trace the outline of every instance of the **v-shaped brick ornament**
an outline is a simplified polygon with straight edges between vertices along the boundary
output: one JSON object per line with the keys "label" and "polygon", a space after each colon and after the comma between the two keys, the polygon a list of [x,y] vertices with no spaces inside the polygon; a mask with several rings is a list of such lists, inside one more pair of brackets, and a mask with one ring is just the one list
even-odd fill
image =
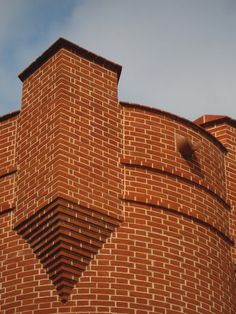
{"label": "v-shaped brick ornament", "polygon": [[15,229],[30,245],[49,275],[58,292],[62,302],[66,302],[72,290],[82,273],[93,258],[98,252],[106,240],[119,224],[119,220],[104,214],[104,213],[89,209],[67,201],[59,197],[49,205],[18,225]]}

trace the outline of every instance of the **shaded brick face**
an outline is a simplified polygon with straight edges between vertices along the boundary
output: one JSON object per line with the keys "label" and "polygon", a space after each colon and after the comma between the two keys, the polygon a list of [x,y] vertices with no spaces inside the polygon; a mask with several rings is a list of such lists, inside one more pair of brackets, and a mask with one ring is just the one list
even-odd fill
{"label": "shaded brick face", "polygon": [[121,125],[120,110],[117,101],[117,78],[114,73],[88,61],[68,51],[62,49],[37,71],[24,82],[22,110],[18,135],[17,161],[20,166],[17,188],[18,207],[15,215],[18,222],[34,213],[38,209],[51,202],[54,197],[61,195],[66,196],[81,204],[98,207],[119,216],[121,211],[118,199],[121,189],[121,177],[118,162],[121,148],[120,139]]}
{"label": "shaded brick face", "polygon": [[[234,201],[235,137],[234,128],[225,127],[220,134],[210,129],[213,135],[189,121],[161,111],[132,104],[117,102],[117,86],[120,67],[64,40],[59,40],[34,63],[20,75],[23,82],[23,97],[21,113],[0,118],[0,209],[0,294],[0,312],[5,314],[16,313],[28,314],[55,313],[122,313],[141,314],[154,313],[173,314],[177,313],[224,314],[234,314],[236,310],[235,270],[233,254],[235,234]],[[178,136],[184,138],[194,150],[188,157],[183,157],[178,146]]]}
{"label": "shaded brick face", "polygon": [[[231,208],[230,227],[230,231],[233,239],[236,240],[236,227],[235,229],[236,223],[236,189],[235,176],[236,162],[235,158],[236,154],[236,131],[235,126],[229,125],[231,124],[226,122],[221,124],[216,123],[212,125],[206,127],[206,129],[222,142],[228,150],[228,152],[225,158],[225,169],[227,182],[226,186],[227,190],[227,199],[230,204]],[[233,255],[234,262],[236,265],[236,252],[234,247],[232,251]]]}
{"label": "shaded brick face", "polygon": [[8,119],[0,120],[0,211],[7,210],[13,207],[15,202],[15,198],[14,187],[16,168],[15,155],[17,124],[18,117],[18,113],[13,113],[15,114],[10,115]]}
{"label": "shaded brick face", "polygon": [[57,56],[55,56],[46,63],[27,80],[23,83],[22,110],[19,119],[19,126],[17,136],[17,143],[16,160],[18,168],[16,187],[17,207],[14,213],[16,223],[20,222],[32,214],[39,208],[50,202],[57,191],[58,182],[55,170],[57,158],[57,151],[59,119],[57,115],[58,110],[56,97],[59,93],[59,64]]}

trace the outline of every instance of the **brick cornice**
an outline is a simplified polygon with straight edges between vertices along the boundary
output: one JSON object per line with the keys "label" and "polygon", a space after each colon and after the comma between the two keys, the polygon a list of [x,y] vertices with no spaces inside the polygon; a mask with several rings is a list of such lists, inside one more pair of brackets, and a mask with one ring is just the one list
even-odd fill
{"label": "brick cornice", "polygon": [[206,138],[207,138],[219,148],[223,153],[227,153],[227,150],[225,146],[216,138],[211,134],[208,132],[201,126],[191,121],[168,112],[155,108],[142,105],[134,103],[125,102],[121,101],[120,105],[124,107],[138,109],[138,110],[142,110],[156,114],[161,115],[181,123],[199,133]]}
{"label": "brick cornice", "polygon": [[104,67],[108,69],[117,73],[118,79],[119,79],[121,72],[122,68],[121,65],[115,63],[104,58],[85,49],[63,38],[60,38],[45,51],[32,63],[22,72],[19,75],[20,80],[23,81],[26,79],[41,66],[58,51],[63,48],[81,56],[88,60]]}
{"label": "brick cornice", "polygon": [[235,128],[236,128],[236,120],[231,118],[227,116],[217,116],[207,115],[202,117],[201,117],[196,120],[195,119],[195,123],[204,128],[206,128],[222,124],[227,124]]}
{"label": "brick cornice", "polygon": [[15,111],[10,113],[8,113],[4,115],[0,116],[0,122],[7,120],[16,116],[20,113],[20,110]]}

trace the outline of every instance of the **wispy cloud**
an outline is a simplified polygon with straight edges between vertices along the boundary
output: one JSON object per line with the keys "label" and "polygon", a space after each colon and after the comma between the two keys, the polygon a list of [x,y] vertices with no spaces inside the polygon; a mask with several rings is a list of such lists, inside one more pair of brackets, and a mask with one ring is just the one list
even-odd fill
{"label": "wispy cloud", "polygon": [[[16,11],[19,16],[24,17],[19,28],[28,29],[21,42],[14,49],[14,55],[16,74],[19,66],[25,66],[29,63],[50,44],[60,36],[66,37],[82,46],[123,65],[123,69],[119,87],[120,99],[158,107],[189,118],[194,118],[205,113],[224,114],[236,117],[236,110],[234,104],[236,100],[235,86],[236,82],[236,64],[235,60],[236,50],[236,6],[233,0],[142,0],[107,0],[65,1],[71,5],[66,11],[63,1],[43,0],[45,5],[38,6],[42,11],[36,21],[36,28],[34,27],[33,18],[35,8],[31,6],[26,15],[23,11]],[[6,19],[0,34],[0,43],[6,40],[6,33],[10,34],[8,28],[11,23]],[[52,4],[57,2],[57,13],[51,14],[50,20],[47,8],[51,13],[55,8]],[[33,1],[21,0],[20,2],[26,5]],[[46,28],[40,26],[40,21],[45,23]],[[0,83],[4,76],[0,72]],[[27,23],[27,17],[30,13],[30,18]]]}

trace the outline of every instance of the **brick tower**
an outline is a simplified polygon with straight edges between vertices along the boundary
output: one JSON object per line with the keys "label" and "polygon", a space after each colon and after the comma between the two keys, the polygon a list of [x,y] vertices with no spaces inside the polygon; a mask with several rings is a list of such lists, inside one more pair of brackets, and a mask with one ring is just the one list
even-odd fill
{"label": "brick tower", "polygon": [[0,246],[1,250],[0,267],[0,313],[35,313],[77,313],[186,314],[236,314],[235,268],[236,254],[234,250],[234,241],[236,237],[236,182],[234,178],[236,153],[235,121],[227,117],[202,117],[195,123],[160,110],[118,101],[117,88],[121,67],[64,39],[59,39],[26,69],[19,76],[23,83],[22,110],[0,117]]}

